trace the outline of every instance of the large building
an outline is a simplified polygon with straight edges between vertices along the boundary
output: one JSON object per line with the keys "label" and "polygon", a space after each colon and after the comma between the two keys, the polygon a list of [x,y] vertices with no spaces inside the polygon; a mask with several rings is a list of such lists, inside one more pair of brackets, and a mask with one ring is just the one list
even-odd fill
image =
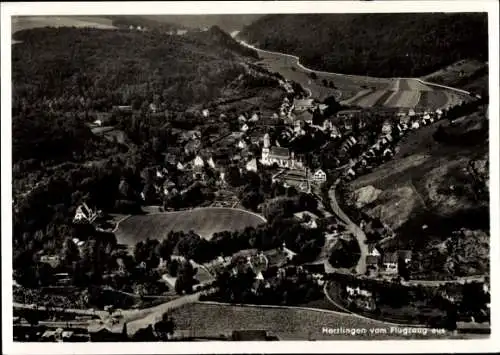
{"label": "large building", "polygon": [[314,107],[314,100],[312,99],[294,99],[293,104],[293,110],[298,113],[301,112],[311,109]]}
{"label": "large building", "polygon": [[291,159],[290,152],[288,148],[279,147],[275,147],[267,148],[264,147],[262,151],[262,157],[261,161],[263,165],[268,165],[268,166],[276,164],[281,167],[286,168],[291,167]]}

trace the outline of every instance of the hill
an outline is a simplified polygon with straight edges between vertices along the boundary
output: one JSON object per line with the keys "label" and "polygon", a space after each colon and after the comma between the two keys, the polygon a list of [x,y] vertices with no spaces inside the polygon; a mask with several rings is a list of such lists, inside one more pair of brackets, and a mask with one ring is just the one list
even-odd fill
{"label": "hill", "polygon": [[488,39],[487,18],[485,14],[470,13],[466,14],[445,13],[425,14],[408,14],[312,14],[268,15],[258,19],[239,33],[238,37],[260,48],[293,54],[299,57],[304,65],[313,69],[350,74],[367,75],[380,77],[403,76],[422,76],[459,60],[468,58],[487,61],[488,51]]}
{"label": "hill", "polygon": [[488,81],[488,64],[477,60],[461,60],[437,71],[422,77],[422,79],[440,84],[459,88],[479,94],[485,94],[489,92]]}
{"label": "hill", "polygon": [[262,16],[257,14],[215,15],[144,15],[134,16],[132,17],[146,19],[155,21],[159,23],[167,23],[182,27],[191,28],[196,28],[216,26],[229,33],[233,31],[241,30],[245,26],[250,24]]}

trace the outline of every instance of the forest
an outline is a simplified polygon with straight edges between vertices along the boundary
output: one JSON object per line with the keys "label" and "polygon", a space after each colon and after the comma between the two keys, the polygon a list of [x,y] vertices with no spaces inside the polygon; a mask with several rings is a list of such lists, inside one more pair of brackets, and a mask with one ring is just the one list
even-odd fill
{"label": "forest", "polygon": [[462,59],[476,59],[484,62],[488,61],[488,30],[487,15],[479,13],[460,13],[402,14],[335,14],[267,15],[247,26],[240,32],[239,37],[263,49],[279,51],[299,56],[302,64],[313,69],[349,74],[367,75],[381,77],[406,76],[422,76]]}

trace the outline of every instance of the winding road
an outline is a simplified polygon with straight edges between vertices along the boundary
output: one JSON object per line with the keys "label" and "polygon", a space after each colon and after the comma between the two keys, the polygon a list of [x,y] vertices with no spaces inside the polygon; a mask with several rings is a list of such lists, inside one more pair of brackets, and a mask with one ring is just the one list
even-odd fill
{"label": "winding road", "polygon": [[356,270],[357,274],[364,275],[366,272],[366,257],[368,254],[368,247],[366,243],[366,236],[362,229],[358,225],[353,222],[349,218],[340,207],[337,202],[335,194],[335,189],[336,185],[334,184],[330,189],[328,194],[330,199],[330,204],[333,211],[338,218],[344,222],[348,230],[354,235],[358,242],[360,250],[360,257],[356,266]]}

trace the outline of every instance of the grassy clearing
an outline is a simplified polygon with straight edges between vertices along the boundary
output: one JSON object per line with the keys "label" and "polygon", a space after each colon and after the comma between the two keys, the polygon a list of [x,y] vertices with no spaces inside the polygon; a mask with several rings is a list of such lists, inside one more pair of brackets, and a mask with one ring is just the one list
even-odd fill
{"label": "grassy clearing", "polygon": [[[404,339],[403,335],[390,334],[390,327],[382,322],[358,318],[351,315],[330,312],[284,308],[258,307],[250,307],[201,303],[197,303],[183,306],[171,312],[179,331],[196,336],[215,336],[231,334],[233,330],[246,330],[264,329],[276,335],[282,340],[345,340],[362,339],[366,340],[373,339]],[[366,329],[366,335],[335,335],[323,334],[322,329],[325,328]],[[369,329],[382,328],[387,329],[387,334],[377,335],[371,334]]]}
{"label": "grassy clearing", "polygon": [[188,232],[192,230],[204,238],[210,239],[213,233],[229,230],[230,231],[242,230],[246,227],[255,227],[266,222],[263,218],[257,215],[241,210],[222,208],[202,208],[194,210],[132,216],[120,223],[116,233],[118,242],[128,245],[134,245],[139,241],[149,238],[163,239],[167,237],[170,231],[181,231]]}

